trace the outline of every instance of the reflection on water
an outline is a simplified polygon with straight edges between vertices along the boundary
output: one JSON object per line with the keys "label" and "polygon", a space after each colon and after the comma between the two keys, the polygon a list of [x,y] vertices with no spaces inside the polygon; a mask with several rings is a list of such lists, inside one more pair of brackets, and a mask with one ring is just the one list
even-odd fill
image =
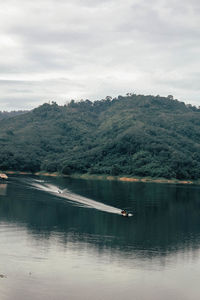
{"label": "reflection on water", "polygon": [[[199,247],[200,220],[199,216],[200,212],[199,191],[199,187],[151,184],[129,183],[122,184],[117,182],[93,182],[57,179],[54,183],[58,188],[69,187],[75,193],[114,207],[125,207],[134,212],[134,217],[126,219],[118,215],[112,215],[95,209],[79,207],[65,198],[60,198],[60,195],[51,195],[51,193],[34,189],[29,184],[25,185],[13,182],[8,190],[8,197],[5,201],[0,202],[0,216],[1,220],[10,220],[25,225],[30,232],[43,232],[47,236],[54,232],[58,232],[66,237],[73,235],[76,243],[77,238],[82,241],[86,240],[100,247],[107,244],[107,237],[109,242],[109,247],[124,251],[129,248],[144,250],[151,255],[154,253],[153,249],[156,249],[156,254],[191,247]],[[88,238],[90,236],[98,236],[98,239]]]}
{"label": "reflection on water", "polygon": [[[50,185],[62,190],[66,189],[73,195],[80,195],[81,199],[90,199],[95,206],[82,207],[70,199],[45,190],[33,188],[34,178],[13,177],[8,181],[7,194],[0,198],[0,255],[2,259],[0,266],[0,273],[7,274],[7,279],[1,280],[0,291],[2,300],[21,299],[77,299],[121,299],[125,295],[127,299],[198,299],[199,292],[198,275],[200,264],[200,202],[199,197],[200,187],[196,186],[117,182],[89,181],[58,178],[54,179],[44,179],[40,184]],[[124,218],[117,214],[111,214],[98,208],[97,202],[102,202],[106,207],[125,208],[133,212],[133,218]]]}
{"label": "reflection on water", "polygon": [[7,191],[7,184],[5,183],[0,183],[0,196],[5,196]]}

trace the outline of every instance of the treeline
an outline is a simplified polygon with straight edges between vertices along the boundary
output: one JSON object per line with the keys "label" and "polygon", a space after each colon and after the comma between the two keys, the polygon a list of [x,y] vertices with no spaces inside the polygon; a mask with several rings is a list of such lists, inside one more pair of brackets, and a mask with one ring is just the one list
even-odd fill
{"label": "treeline", "polygon": [[11,112],[6,111],[2,111],[2,113],[0,110],[0,120],[9,118],[15,116],[23,114],[29,112],[26,110],[21,110],[17,111],[9,111]]}
{"label": "treeline", "polygon": [[35,172],[42,170],[50,172],[60,172],[64,174],[81,173],[140,176],[146,176],[185,179],[195,179],[200,178],[200,110],[194,106],[185,104],[176,100],[171,96],[165,97],[129,94],[112,99],[110,96],[105,99],[92,102],[88,100],[77,102],[73,100],[68,105],[60,106],[55,103],[45,104],[25,114],[0,121],[0,170],[14,170]]}

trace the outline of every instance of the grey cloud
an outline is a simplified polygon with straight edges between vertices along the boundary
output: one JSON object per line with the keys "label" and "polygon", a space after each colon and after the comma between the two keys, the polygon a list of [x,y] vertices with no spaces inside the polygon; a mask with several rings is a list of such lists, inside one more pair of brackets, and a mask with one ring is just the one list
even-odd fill
{"label": "grey cloud", "polygon": [[166,86],[170,85],[181,90],[186,91],[190,90],[192,92],[199,92],[200,73],[198,71],[197,73],[191,74],[184,74],[184,73],[178,76],[175,76],[178,74],[173,74],[166,79],[167,78],[163,78],[162,80],[159,80],[160,83]]}
{"label": "grey cloud", "polygon": [[140,93],[167,95],[173,93],[175,97],[181,100],[190,99],[190,102],[198,104],[198,71],[200,66],[199,57],[200,3],[196,0],[187,1],[175,0],[125,0],[80,0],[66,1],[46,0],[30,2],[23,0],[8,0],[1,6],[4,13],[0,13],[0,38],[1,42],[0,53],[0,84],[1,88],[0,109],[4,108],[6,104],[10,107],[15,104],[13,98],[17,101],[19,108],[37,105],[45,100],[53,97],[62,103],[71,98],[85,98],[98,99],[109,95],[113,96],[132,91]]}
{"label": "grey cloud", "polygon": [[80,92],[83,88],[81,82],[78,83],[70,79],[64,78],[52,78],[50,79],[37,81],[17,80],[0,80],[0,86],[1,90],[0,103],[2,107],[1,110],[10,110],[15,109],[19,106],[19,109],[26,108],[32,108],[36,105],[53,100],[59,102],[61,99],[63,103],[70,99],[67,96],[66,89],[70,93],[75,90]]}

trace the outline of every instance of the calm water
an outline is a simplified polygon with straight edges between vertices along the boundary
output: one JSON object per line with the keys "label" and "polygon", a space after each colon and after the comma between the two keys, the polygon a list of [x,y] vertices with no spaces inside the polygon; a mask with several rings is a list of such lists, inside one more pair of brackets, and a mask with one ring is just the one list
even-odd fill
{"label": "calm water", "polygon": [[[140,183],[89,181],[61,178],[48,178],[12,176],[6,184],[0,184],[0,274],[4,274],[7,278],[0,278],[0,300],[45,300],[50,299],[61,300],[65,299],[96,300],[118,299],[155,300],[199,300],[200,294],[200,187],[192,186]],[[125,218],[118,213],[124,208],[133,213],[133,217]]]}

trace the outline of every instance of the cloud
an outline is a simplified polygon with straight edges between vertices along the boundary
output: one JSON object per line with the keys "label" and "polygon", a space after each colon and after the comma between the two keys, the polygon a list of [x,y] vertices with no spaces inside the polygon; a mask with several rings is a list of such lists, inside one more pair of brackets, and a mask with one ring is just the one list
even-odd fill
{"label": "cloud", "polygon": [[198,92],[198,71],[200,67],[199,57],[200,43],[199,36],[200,26],[200,5],[198,1],[164,0],[114,0],[75,0],[71,1],[41,0],[32,1],[18,0],[7,0],[2,5],[0,16],[0,36],[1,40],[0,55],[0,85],[1,89],[0,102],[0,109],[24,108],[33,107],[53,98],[62,103],[71,98],[81,98],[100,99],[108,95],[114,96],[132,91],[143,94],[167,95],[173,93],[175,98],[199,105]]}

